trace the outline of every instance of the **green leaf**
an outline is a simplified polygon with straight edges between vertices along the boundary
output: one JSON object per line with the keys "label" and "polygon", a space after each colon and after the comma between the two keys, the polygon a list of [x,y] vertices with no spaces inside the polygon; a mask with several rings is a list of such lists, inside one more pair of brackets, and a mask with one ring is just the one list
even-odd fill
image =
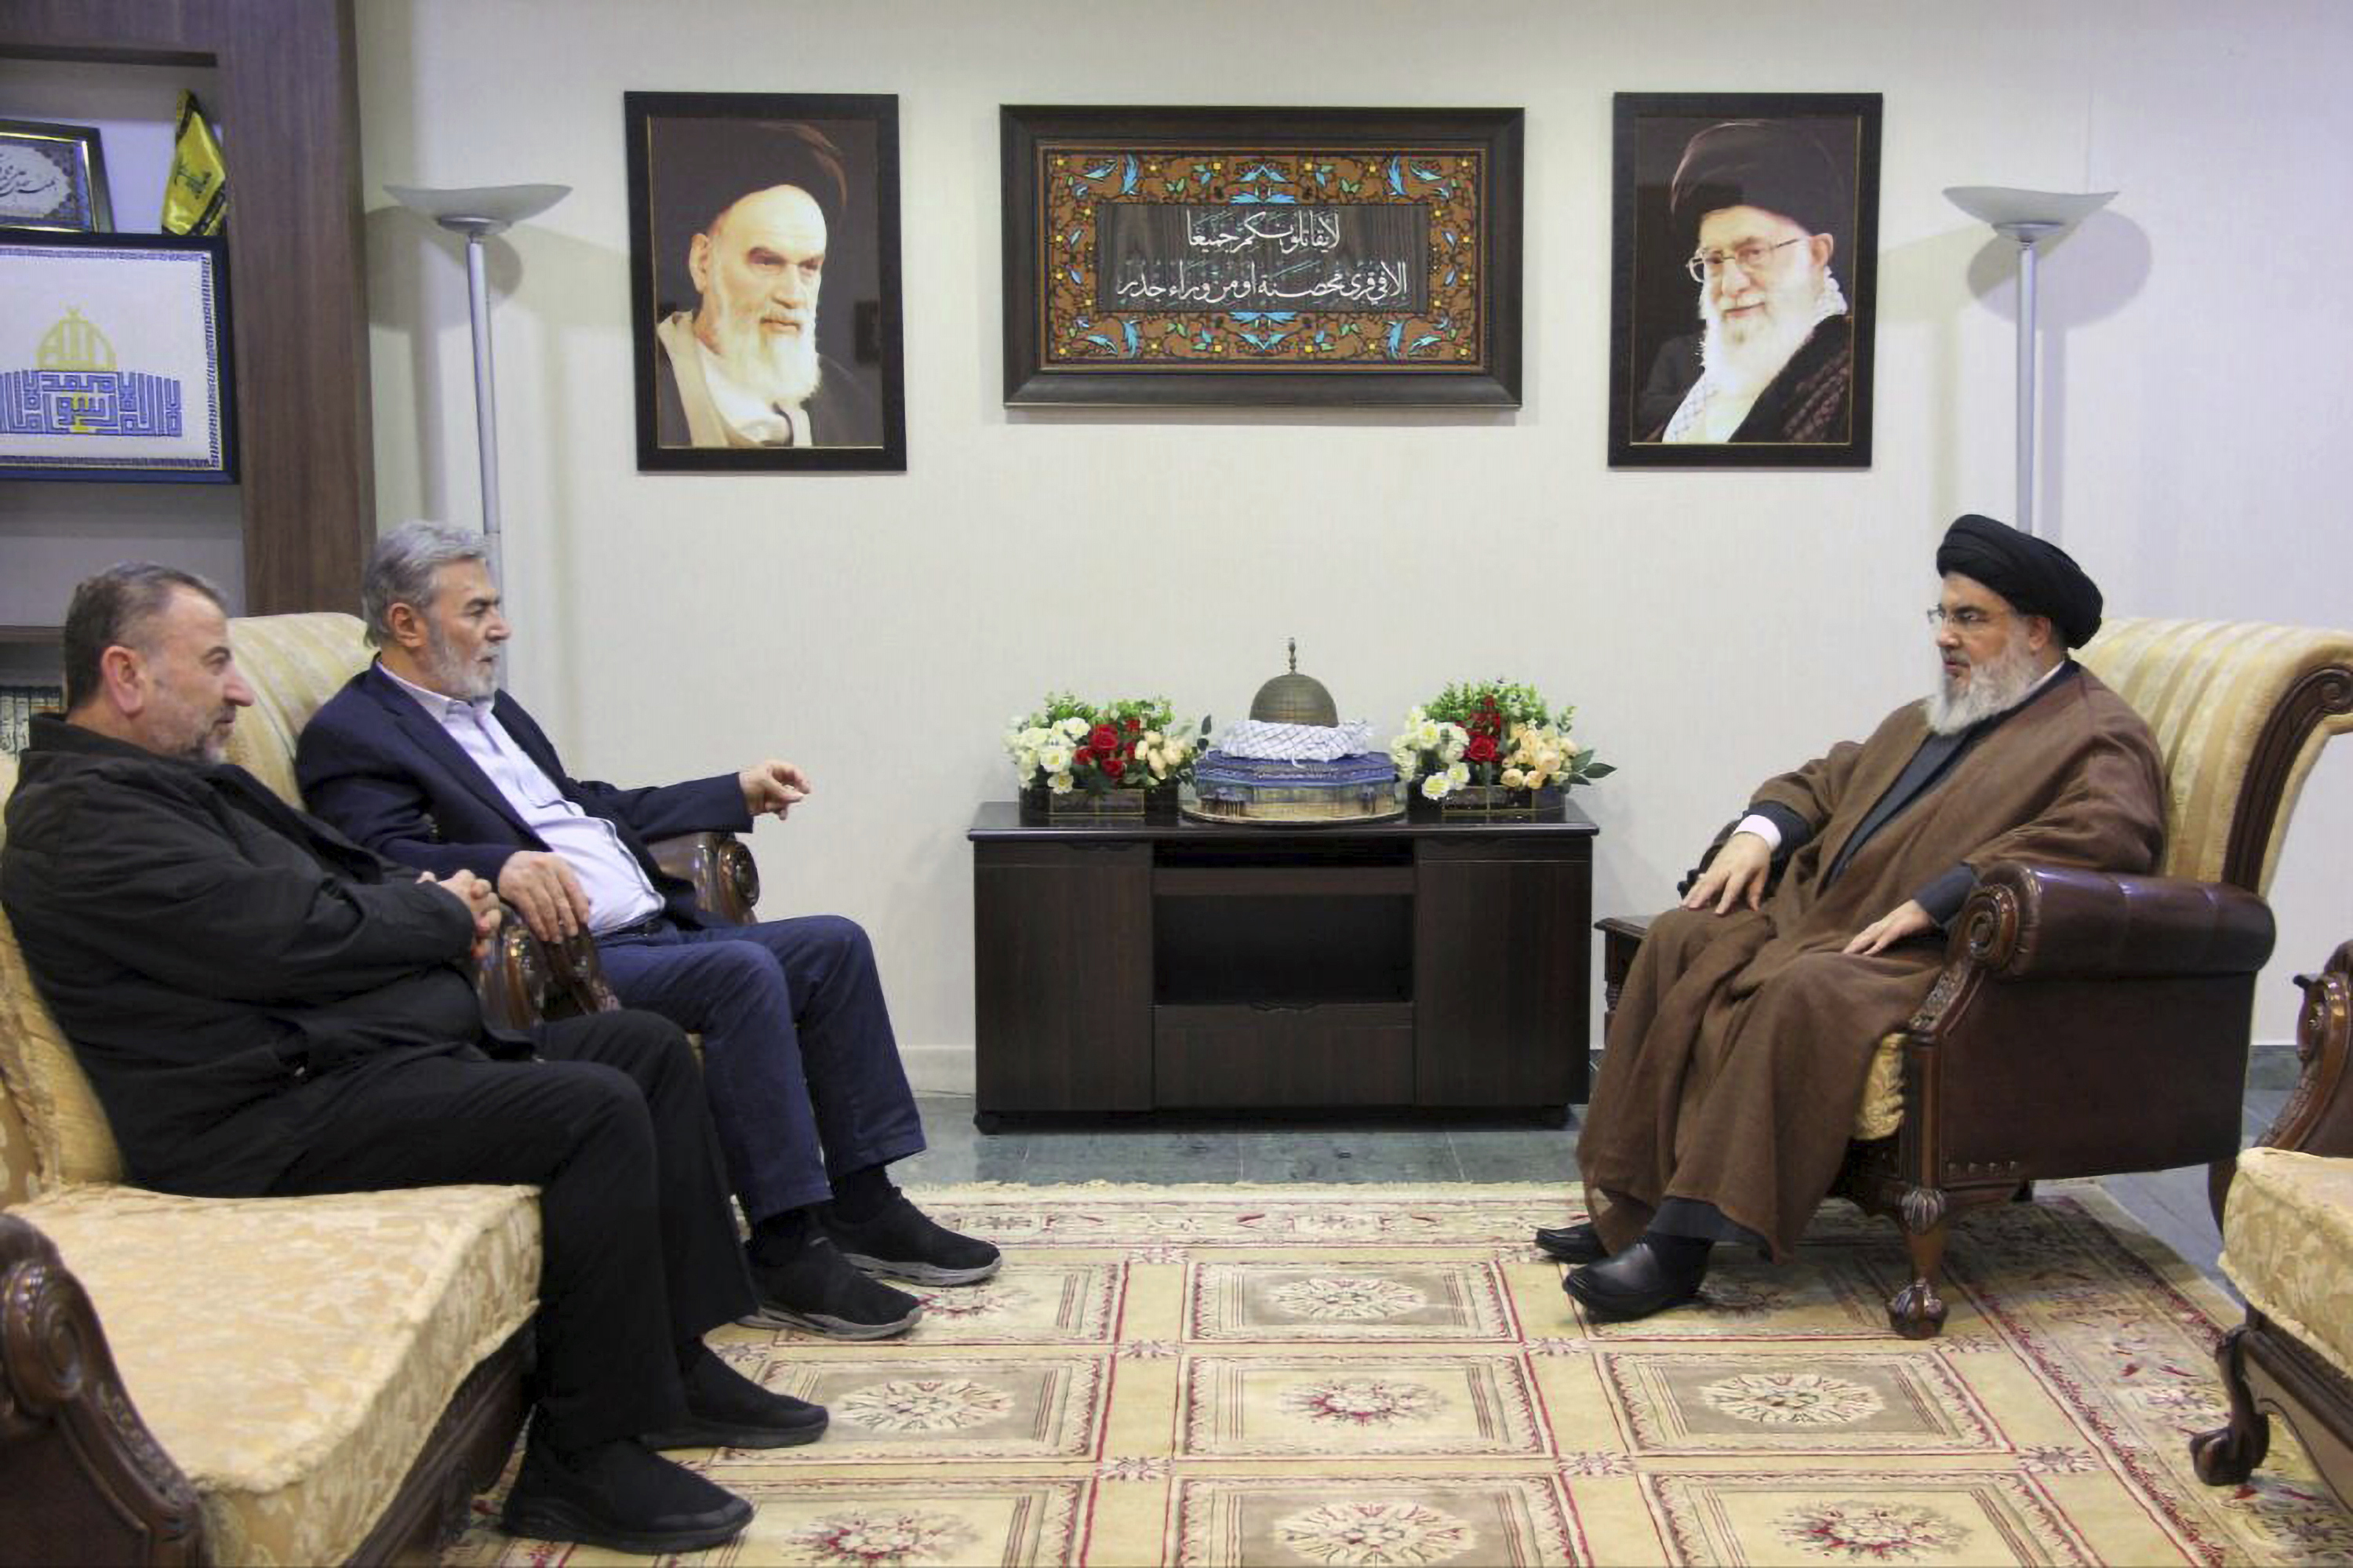
{"label": "green leaf", "polygon": [[1582,776],[1588,779],[1599,779],[1613,773],[1618,770],[1613,765],[1596,763],[1582,769]]}

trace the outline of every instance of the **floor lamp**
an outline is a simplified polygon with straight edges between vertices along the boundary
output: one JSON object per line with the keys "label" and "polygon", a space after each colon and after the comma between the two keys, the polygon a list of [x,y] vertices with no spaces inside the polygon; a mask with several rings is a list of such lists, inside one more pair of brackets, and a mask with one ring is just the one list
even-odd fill
{"label": "floor lamp", "polygon": [[535,184],[477,188],[425,188],[386,185],[385,188],[396,200],[465,238],[470,300],[484,535],[493,575],[501,577],[502,533],[498,471],[492,338],[485,262],[485,240],[547,209],[570,192],[565,185]]}
{"label": "floor lamp", "polygon": [[2017,527],[2033,535],[2032,497],[2035,432],[2035,347],[2038,242],[2077,222],[2111,201],[2116,192],[2069,194],[1990,186],[1947,186],[1944,195],[1968,215],[1988,223],[1998,232],[2017,241],[2020,251],[2020,290],[2017,323]]}

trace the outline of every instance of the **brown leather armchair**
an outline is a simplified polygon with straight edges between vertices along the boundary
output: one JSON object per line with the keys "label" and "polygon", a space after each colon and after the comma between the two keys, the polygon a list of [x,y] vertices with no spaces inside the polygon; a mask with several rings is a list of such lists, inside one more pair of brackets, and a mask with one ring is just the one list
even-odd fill
{"label": "brown leather armchair", "polygon": [[[2296,795],[2322,745],[2353,725],[2353,635],[2255,624],[2115,619],[2078,656],[2149,720],[2168,765],[2168,850],[2160,875],[2130,876],[2007,862],[1988,866],[1952,928],[1944,969],[1918,1012],[1882,1044],[1835,1191],[1904,1229],[1914,1277],[1888,1303],[1890,1326],[1911,1339],[1936,1335],[1947,1314],[1936,1288],[1950,1223],[1968,1209],[2020,1196],[2035,1181],[2211,1163],[2217,1213],[2237,1148],[2254,983],[2274,941],[2266,890]],[[1605,996],[1612,1008],[1647,921],[1603,920]]]}

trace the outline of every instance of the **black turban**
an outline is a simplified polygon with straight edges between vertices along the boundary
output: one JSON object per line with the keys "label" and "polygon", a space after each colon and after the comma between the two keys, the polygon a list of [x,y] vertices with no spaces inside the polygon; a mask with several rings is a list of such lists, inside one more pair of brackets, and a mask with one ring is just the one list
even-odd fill
{"label": "black turban", "polygon": [[2087,642],[2100,628],[2103,600],[2099,588],[2063,549],[1980,514],[1965,514],[1950,524],[1934,561],[1939,575],[1957,572],[1999,593],[2018,613],[2048,616],[2070,649]]}
{"label": "black turban", "polygon": [[1736,205],[1776,212],[1812,232],[1844,236],[1851,215],[1845,179],[1818,137],[1790,121],[1749,121],[1721,122],[1691,137],[1672,178],[1670,194],[1672,217],[1682,234],[1692,235],[1705,214]]}
{"label": "black turban", "polygon": [[725,210],[744,196],[776,185],[796,185],[807,193],[822,211],[829,230],[839,233],[853,197],[843,149],[819,126],[797,122],[681,116],[650,122],[649,201],[657,273],[658,313],[697,308],[698,299],[687,266],[691,238],[709,230]]}

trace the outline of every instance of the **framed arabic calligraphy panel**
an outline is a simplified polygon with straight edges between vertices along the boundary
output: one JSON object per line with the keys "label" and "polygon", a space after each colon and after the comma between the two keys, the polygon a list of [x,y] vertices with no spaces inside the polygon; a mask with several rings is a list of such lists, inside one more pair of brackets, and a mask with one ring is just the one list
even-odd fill
{"label": "framed arabic calligraphy panel", "polygon": [[0,478],[225,482],[237,478],[225,240],[149,235],[44,233],[0,232],[0,294],[10,305],[0,316]]}
{"label": "framed arabic calligraphy panel", "polygon": [[1005,190],[1005,400],[1009,406],[1275,405],[1515,408],[1521,399],[1522,110],[1230,109],[1006,106],[999,114]]}

